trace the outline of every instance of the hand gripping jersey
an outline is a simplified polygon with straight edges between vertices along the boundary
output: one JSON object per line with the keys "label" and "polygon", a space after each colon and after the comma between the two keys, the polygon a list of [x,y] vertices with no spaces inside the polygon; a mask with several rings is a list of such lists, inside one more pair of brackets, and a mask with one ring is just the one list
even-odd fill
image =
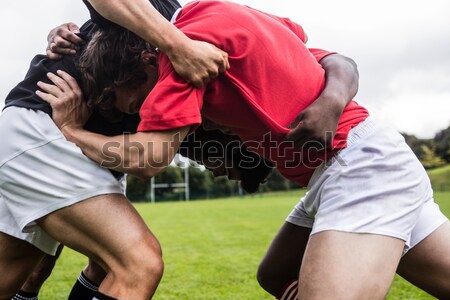
{"label": "hand gripping jersey", "polygon": [[244,6],[230,2],[220,1],[201,1],[190,3],[183,7],[174,24],[190,38],[209,42],[229,53],[230,69],[203,88],[197,89],[189,85],[175,73],[167,57],[161,53],[159,60],[159,80],[141,108],[139,131],[164,130],[190,125],[197,126],[201,123],[203,117],[229,129],[241,139],[249,149],[256,152],[274,164],[284,176],[305,187],[315,168],[346,145],[346,140],[349,130],[367,118],[368,114],[367,110],[353,101],[342,114],[334,141],[327,151],[301,151],[282,141],[289,131],[288,127],[299,113],[309,106],[322,92],[325,82],[324,71],[317,61],[331,53],[326,51],[307,48],[304,43],[305,37],[302,27],[287,19],[281,18]]}

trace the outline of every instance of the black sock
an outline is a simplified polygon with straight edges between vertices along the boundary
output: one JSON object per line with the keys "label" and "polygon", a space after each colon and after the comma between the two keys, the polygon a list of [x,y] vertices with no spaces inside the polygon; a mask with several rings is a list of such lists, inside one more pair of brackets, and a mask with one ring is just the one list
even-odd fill
{"label": "black sock", "polygon": [[98,286],[93,282],[86,277],[82,271],[78,279],[72,289],[69,296],[68,300],[92,300],[93,298],[96,294],[98,290]]}
{"label": "black sock", "polygon": [[38,293],[31,293],[25,292],[21,290],[10,300],[38,300]]}
{"label": "black sock", "polygon": [[110,297],[99,292],[96,293],[94,298],[91,299],[93,300],[118,300],[118,299]]}

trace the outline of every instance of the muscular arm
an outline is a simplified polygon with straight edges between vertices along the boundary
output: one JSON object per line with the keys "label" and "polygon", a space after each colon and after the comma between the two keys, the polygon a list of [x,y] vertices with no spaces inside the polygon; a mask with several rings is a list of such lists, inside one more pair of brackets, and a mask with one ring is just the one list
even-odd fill
{"label": "muscular arm", "polygon": [[325,87],[320,96],[306,109],[300,114],[292,124],[294,128],[285,138],[286,141],[293,141],[296,147],[300,147],[309,141],[316,141],[320,143],[325,147],[329,147],[334,137],[340,117],[344,109],[357,93],[359,76],[356,64],[352,59],[339,54],[331,54],[320,60],[320,63],[325,71]]}
{"label": "muscular arm", "polygon": [[319,62],[325,71],[325,76],[326,80],[325,87],[320,97],[331,98],[335,99],[340,108],[343,110],[356,95],[358,90],[359,82],[359,75],[356,63],[351,59],[339,54],[332,54],[324,58]]}
{"label": "muscular arm", "polygon": [[211,79],[217,77],[219,72],[223,72],[229,68],[228,59],[228,55],[223,51],[208,43],[191,40],[173,25],[161,16],[148,0],[134,0],[130,1],[114,0],[89,0],[93,7],[104,17],[134,32],[141,37],[166,53],[173,65],[177,73],[191,83],[198,87],[206,83]]}
{"label": "muscular arm", "polygon": [[88,0],[97,12],[107,19],[124,27],[136,33],[152,44],[159,47],[164,52],[169,53],[174,48],[187,42],[188,38],[180,31],[178,30],[170,23],[152,6],[148,0],[135,0],[131,1],[113,0]]}
{"label": "muscular arm", "polygon": [[189,131],[189,127],[178,128],[169,131],[147,132],[141,132],[134,134],[109,137],[93,133],[80,128],[70,126],[66,126],[61,130],[68,140],[80,147],[84,154],[104,167],[124,173],[132,174],[144,178],[149,178],[154,176],[163,170],[170,164],[182,141],[186,136]]}
{"label": "muscular arm", "polygon": [[36,91],[37,95],[52,106],[52,119],[68,140],[76,144],[83,152],[88,157],[105,167],[119,172],[132,174],[142,177],[153,177],[168,166],[189,131],[190,126],[176,128],[165,131],[141,132],[134,134],[110,137],[86,131],[83,127],[90,115],[81,90],[74,78],[64,71],[58,71],[57,75],[49,72],[48,77],[55,85],[42,82],[38,82],[38,87],[43,90]]}

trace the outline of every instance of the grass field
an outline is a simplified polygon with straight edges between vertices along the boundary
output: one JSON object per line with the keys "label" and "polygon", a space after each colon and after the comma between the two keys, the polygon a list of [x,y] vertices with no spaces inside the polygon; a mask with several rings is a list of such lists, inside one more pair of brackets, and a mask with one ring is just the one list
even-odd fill
{"label": "grass field", "polygon": [[449,191],[450,189],[450,164],[448,165],[434,169],[428,171],[428,174],[435,190],[444,191]]}
{"label": "grass field", "polygon": [[[162,203],[154,204],[136,204],[137,208],[162,244],[165,262],[165,275],[154,299],[180,299],[193,300],[234,299],[241,300],[274,299],[258,286],[255,277],[257,266],[268,245],[289,212],[304,191],[282,193],[260,195],[241,199],[236,198],[223,200]],[[39,298],[43,300],[61,300],[66,298],[72,285],[86,262],[85,258],[69,249],[65,249],[51,277],[43,288]],[[414,287],[401,278],[397,276],[387,299],[394,300],[404,300],[435,299]],[[450,217],[450,193],[436,193],[436,200],[446,214]]]}

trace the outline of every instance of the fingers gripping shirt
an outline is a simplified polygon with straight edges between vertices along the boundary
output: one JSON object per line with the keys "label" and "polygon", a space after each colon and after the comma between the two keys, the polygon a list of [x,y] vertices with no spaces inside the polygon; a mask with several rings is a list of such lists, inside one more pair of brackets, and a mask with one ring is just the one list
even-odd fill
{"label": "fingers gripping shirt", "polygon": [[[202,1],[189,4],[182,9],[175,24],[180,30],[193,39],[206,41],[214,44],[228,53],[231,68],[217,79],[200,89],[196,89],[176,75],[167,57],[161,53],[159,63],[159,81],[147,98],[140,111],[141,121],[138,131],[165,130],[190,125],[196,126],[200,124],[203,116],[217,124],[228,128],[243,140],[249,148],[275,163],[278,168],[282,169],[288,159],[284,154],[283,138],[289,130],[288,126],[296,116],[316,99],[323,89],[325,81],[324,71],[317,60],[331,53],[323,50],[309,50],[304,43],[304,33],[300,26],[286,19],[275,17],[250,8],[229,2]],[[294,168],[285,174],[302,185],[306,184],[313,169],[302,167],[299,161],[305,158],[294,158]],[[307,159],[317,161],[319,153]]]}

